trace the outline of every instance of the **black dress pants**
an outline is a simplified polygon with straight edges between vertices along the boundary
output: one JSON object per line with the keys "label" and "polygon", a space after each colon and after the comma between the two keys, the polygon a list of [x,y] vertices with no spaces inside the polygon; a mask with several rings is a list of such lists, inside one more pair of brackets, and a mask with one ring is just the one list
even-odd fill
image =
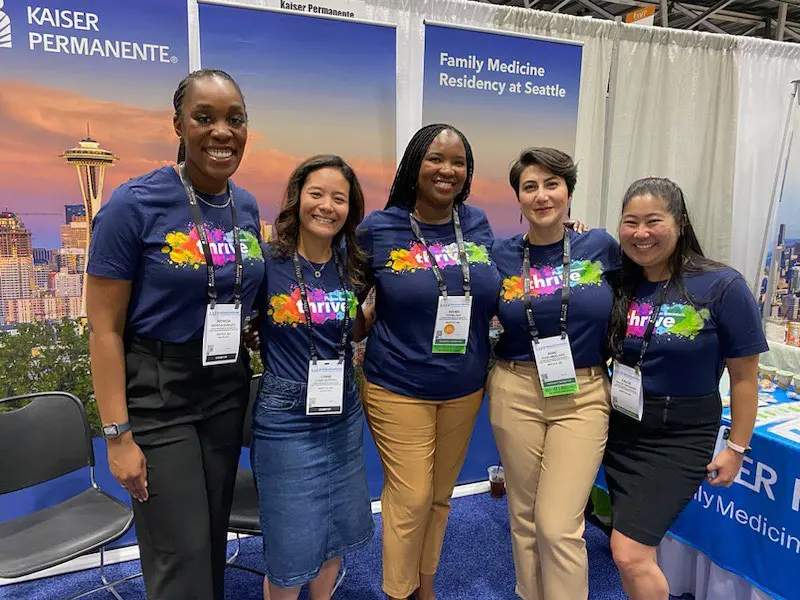
{"label": "black dress pants", "polygon": [[250,371],[246,352],[242,349],[238,363],[230,365],[202,367],[199,342],[172,346],[136,337],[126,345],[128,407],[134,438],[146,457],[149,500],[143,503],[134,501],[134,517],[147,596],[148,600],[224,600],[224,580],[228,525],[238,461],[241,449],[243,420],[248,400]]}

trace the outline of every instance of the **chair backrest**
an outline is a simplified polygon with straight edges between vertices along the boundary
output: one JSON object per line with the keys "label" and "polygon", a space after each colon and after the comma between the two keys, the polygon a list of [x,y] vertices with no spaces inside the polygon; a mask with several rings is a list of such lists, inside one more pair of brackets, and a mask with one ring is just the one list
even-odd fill
{"label": "chair backrest", "polygon": [[261,375],[255,375],[251,378],[250,387],[250,395],[245,415],[243,431],[243,437],[242,446],[250,448],[252,441],[252,429],[253,407],[257,399],[261,377]]}
{"label": "chair backrest", "polygon": [[[94,464],[91,429],[81,400],[70,394],[61,392],[51,392],[26,395],[0,399],[0,495],[47,481]],[[8,409],[8,402],[31,400],[21,408]]]}

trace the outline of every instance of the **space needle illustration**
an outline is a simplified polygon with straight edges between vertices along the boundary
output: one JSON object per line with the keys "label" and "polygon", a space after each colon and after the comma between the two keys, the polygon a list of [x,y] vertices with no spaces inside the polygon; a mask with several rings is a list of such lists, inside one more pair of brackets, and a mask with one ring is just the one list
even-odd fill
{"label": "space needle illustration", "polygon": [[87,219],[87,233],[84,260],[84,273],[81,300],[81,316],[86,316],[86,283],[85,268],[88,258],[92,220],[99,209],[101,204],[105,169],[113,165],[119,158],[110,151],[102,148],[98,142],[92,138],[87,124],[87,136],[79,142],[77,146],[67,150],[59,156],[65,159],[67,163],[76,166]]}

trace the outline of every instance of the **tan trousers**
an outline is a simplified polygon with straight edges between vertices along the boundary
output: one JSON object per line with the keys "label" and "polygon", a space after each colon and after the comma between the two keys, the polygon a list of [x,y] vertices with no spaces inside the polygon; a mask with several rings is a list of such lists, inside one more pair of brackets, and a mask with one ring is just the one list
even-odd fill
{"label": "tan trousers", "polygon": [[453,490],[464,462],[470,437],[484,393],[483,389],[467,396],[445,401],[427,401],[396,394],[372,383],[366,382],[364,401],[366,417],[383,465],[384,483],[381,497],[383,533],[383,591],[394,598],[407,598],[419,585],[419,574],[436,574]]}
{"label": "tan trousers", "polygon": [[503,461],[508,497],[517,588],[516,593],[524,600],[585,600],[588,596],[588,561],[584,538],[584,510],[601,461],[607,439],[610,408],[610,384],[601,367],[576,370],[579,393],[544,399],[535,365],[532,361],[519,362],[498,360],[488,377],[489,410],[495,438]]}

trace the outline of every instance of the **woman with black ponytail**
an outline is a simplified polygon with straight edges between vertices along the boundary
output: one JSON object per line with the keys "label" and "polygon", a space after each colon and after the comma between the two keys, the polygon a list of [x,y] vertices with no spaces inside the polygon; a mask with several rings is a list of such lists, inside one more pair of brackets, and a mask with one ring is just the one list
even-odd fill
{"label": "woman with black ponytail", "polygon": [[255,197],[229,180],[240,165],[247,139],[247,117],[243,95],[231,76],[219,70],[200,70],[186,77],[175,92],[173,126],[180,139],[179,161],[129,181],[118,187],[94,219],[88,263],[87,307],[93,380],[112,474],[131,495],[148,600],[223,600],[227,531],[250,379],[248,355],[240,346],[242,318],[249,313],[265,272],[259,241],[260,222]]}
{"label": "woman with black ponytail", "polygon": [[[681,189],[667,178],[644,178],[633,183],[624,196],[619,231],[623,265],[615,292],[609,335],[614,365],[610,427],[604,462],[613,511],[612,551],[628,596],[634,600],[668,600],[668,584],[656,561],[656,547],[705,477],[713,486],[730,486],[740,469],[752,435],[757,407],[757,356],[768,349],[758,307],[742,276],[735,270],[705,257],[692,227]],[[725,365],[730,372],[732,424],[726,448],[713,457],[722,412],[718,384]]]}

